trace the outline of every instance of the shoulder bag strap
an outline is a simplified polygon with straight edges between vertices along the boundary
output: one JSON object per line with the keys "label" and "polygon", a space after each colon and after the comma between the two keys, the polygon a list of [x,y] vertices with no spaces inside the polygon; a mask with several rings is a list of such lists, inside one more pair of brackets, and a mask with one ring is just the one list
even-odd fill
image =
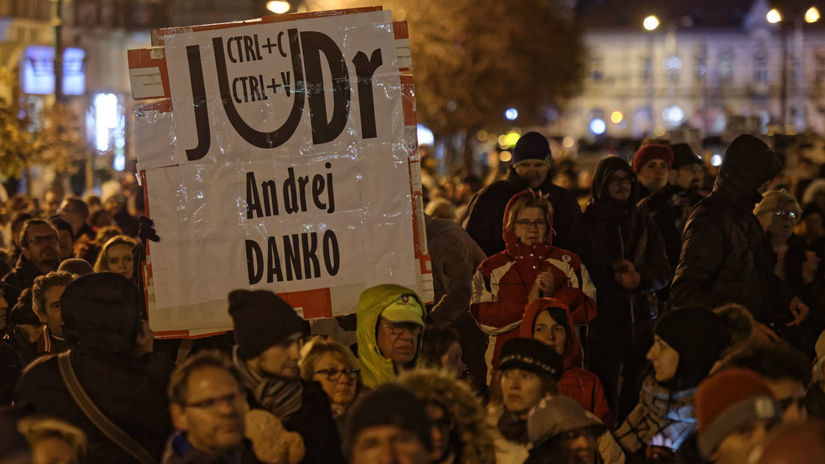
{"label": "shoulder bag strap", "polygon": [[157,462],[145,449],[101,412],[88,395],[80,383],[71,364],[69,357],[70,350],[58,355],[58,364],[61,376],[69,392],[82,412],[107,438],[142,464],[156,464]]}

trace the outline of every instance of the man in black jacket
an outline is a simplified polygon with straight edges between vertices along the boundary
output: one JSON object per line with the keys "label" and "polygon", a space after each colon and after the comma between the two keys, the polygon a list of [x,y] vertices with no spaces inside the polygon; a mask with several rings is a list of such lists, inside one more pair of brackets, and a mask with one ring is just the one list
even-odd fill
{"label": "man in black jacket", "polygon": [[519,139],[513,151],[513,164],[506,180],[501,180],[490,185],[475,195],[469,205],[462,225],[483,250],[488,257],[506,249],[502,234],[502,220],[507,203],[516,194],[529,188],[540,191],[548,195],[554,211],[553,245],[573,251],[581,256],[586,247],[581,241],[580,224],[581,211],[572,192],[552,184],[552,177],[548,175],[551,161],[551,153],[548,141],[544,136],[536,132],[528,132]]}
{"label": "man in black jacket", "polygon": [[300,350],[303,338],[307,333],[308,325],[289,304],[270,291],[234,290],[229,295],[229,312],[232,317],[237,345],[234,350],[233,361],[241,376],[251,408],[267,410],[279,418],[286,429],[300,434],[305,444],[306,452],[303,463],[307,464],[344,462],[338,434],[327,396],[318,382],[307,382],[299,378]]}
{"label": "man in black jacket", "polygon": [[789,301],[782,301],[771,265],[771,251],[764,232],[752,211],[768,184],[782,169],[781,160],[764,142],[750,135],[740,135],[727,147],[725,157],[711,195],[696,206],[692,212],[685,228],[680,259],[671,288],[671,303],[676,309],[702,306],[712,308],[730,302],[742,304],[750,310],[764,333],[766,326],[774,324],[786,324],[795,317],[789,310]]}

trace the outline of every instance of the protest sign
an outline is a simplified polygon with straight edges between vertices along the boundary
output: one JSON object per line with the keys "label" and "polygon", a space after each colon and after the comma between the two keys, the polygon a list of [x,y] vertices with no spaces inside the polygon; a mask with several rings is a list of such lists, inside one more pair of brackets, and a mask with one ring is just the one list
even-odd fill
{"label": "protest sign", "polygon": [[150,326],[165,336],[197,336],[231,328],[225,297],[236,288],[271,289],[285,298],[307,318],[353,313],[359,293],[374,284],[393,283],[409,286],[430,300],[432,289],[421,208],[421,188],[416,151],[414,103],[408,56],[397,56],[396,48],[409,50],[405,24],[393,23],[389,12],[373,8],[270,17],[243,22],[153,31],[154,48],[129,51],[129,66],[135,100],[156,100],[136,110],[136,145],[149,216],[154,220],[162,242],[149,244],[147,269]]}

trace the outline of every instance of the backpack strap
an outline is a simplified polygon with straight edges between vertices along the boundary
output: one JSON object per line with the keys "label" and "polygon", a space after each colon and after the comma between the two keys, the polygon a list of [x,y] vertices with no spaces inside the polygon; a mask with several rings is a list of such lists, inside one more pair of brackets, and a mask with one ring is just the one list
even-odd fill
{"label": "backpack strap", "polygon": [[137,442],[101,412],[85,391],[79,381],[71,364],[69,350],[58,355],[58,365],[63,382],[77,405],[88,419],[112,442],[130,455],[141,464],[157,464],[156,460]]}

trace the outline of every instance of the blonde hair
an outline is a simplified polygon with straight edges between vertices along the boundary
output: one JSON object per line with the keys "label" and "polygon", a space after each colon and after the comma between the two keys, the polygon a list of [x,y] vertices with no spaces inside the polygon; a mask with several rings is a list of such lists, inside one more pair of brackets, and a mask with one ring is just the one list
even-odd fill
{"label": "blonde hair", "polygon": [[785,190],[769,190],[763,194],[763,198],[759,203],[755,205],[753,212],[754,216],[758,216],[765,213],[773,213],[776,208],[786,208],[793,211],[796,215],[798,220],[802,213],[802,211],[796,198]]}
{"label": "blonde hair", "polygon": [[[300,369],[302,379],[312,382],[317,362],[326,354],[330,354],[347,368],[352,369],[359,368],[359,363],[351,351],[343,345],[333,340],[317,337],[310,342],[311,346],[307,351],[301,362]],[[356,387],[356,395],[361,391],[362,383],[360,373],[357,378]]]}
{"label": "blonde hair", "polygon": [[80,457],[85,455],[87,446],[87,438],[85,433],[80,429],[75,426],[61,420],[49,417],[27,417],[20,420],[17,425],[18,430],[25,438],[29,445],[33,448],[41,441],[52,438],[57,438],[61,440],[71,447],[76,456]]}
{"label": "blonde hair", "polygon": [[108,240],[103,246],[98,256],[94,266],[94,272],[106,272],[110,270],[109,265],[108,251],[111,247],[119,245],[128,245],[131,249],[138,243],[133,239],[124,235],[118,235]]}
{"label": "blonde hair", "polygon": [[552,205],[547,198],[538,193],[530,191],[526,191],[527,193],[521,192],[511,205],[507,213],[506,229],[512,229],[515,225],[518,214],[521,210],[528,208],[538,208],[543,210],[546,224],[549,228],[554,213]]}

